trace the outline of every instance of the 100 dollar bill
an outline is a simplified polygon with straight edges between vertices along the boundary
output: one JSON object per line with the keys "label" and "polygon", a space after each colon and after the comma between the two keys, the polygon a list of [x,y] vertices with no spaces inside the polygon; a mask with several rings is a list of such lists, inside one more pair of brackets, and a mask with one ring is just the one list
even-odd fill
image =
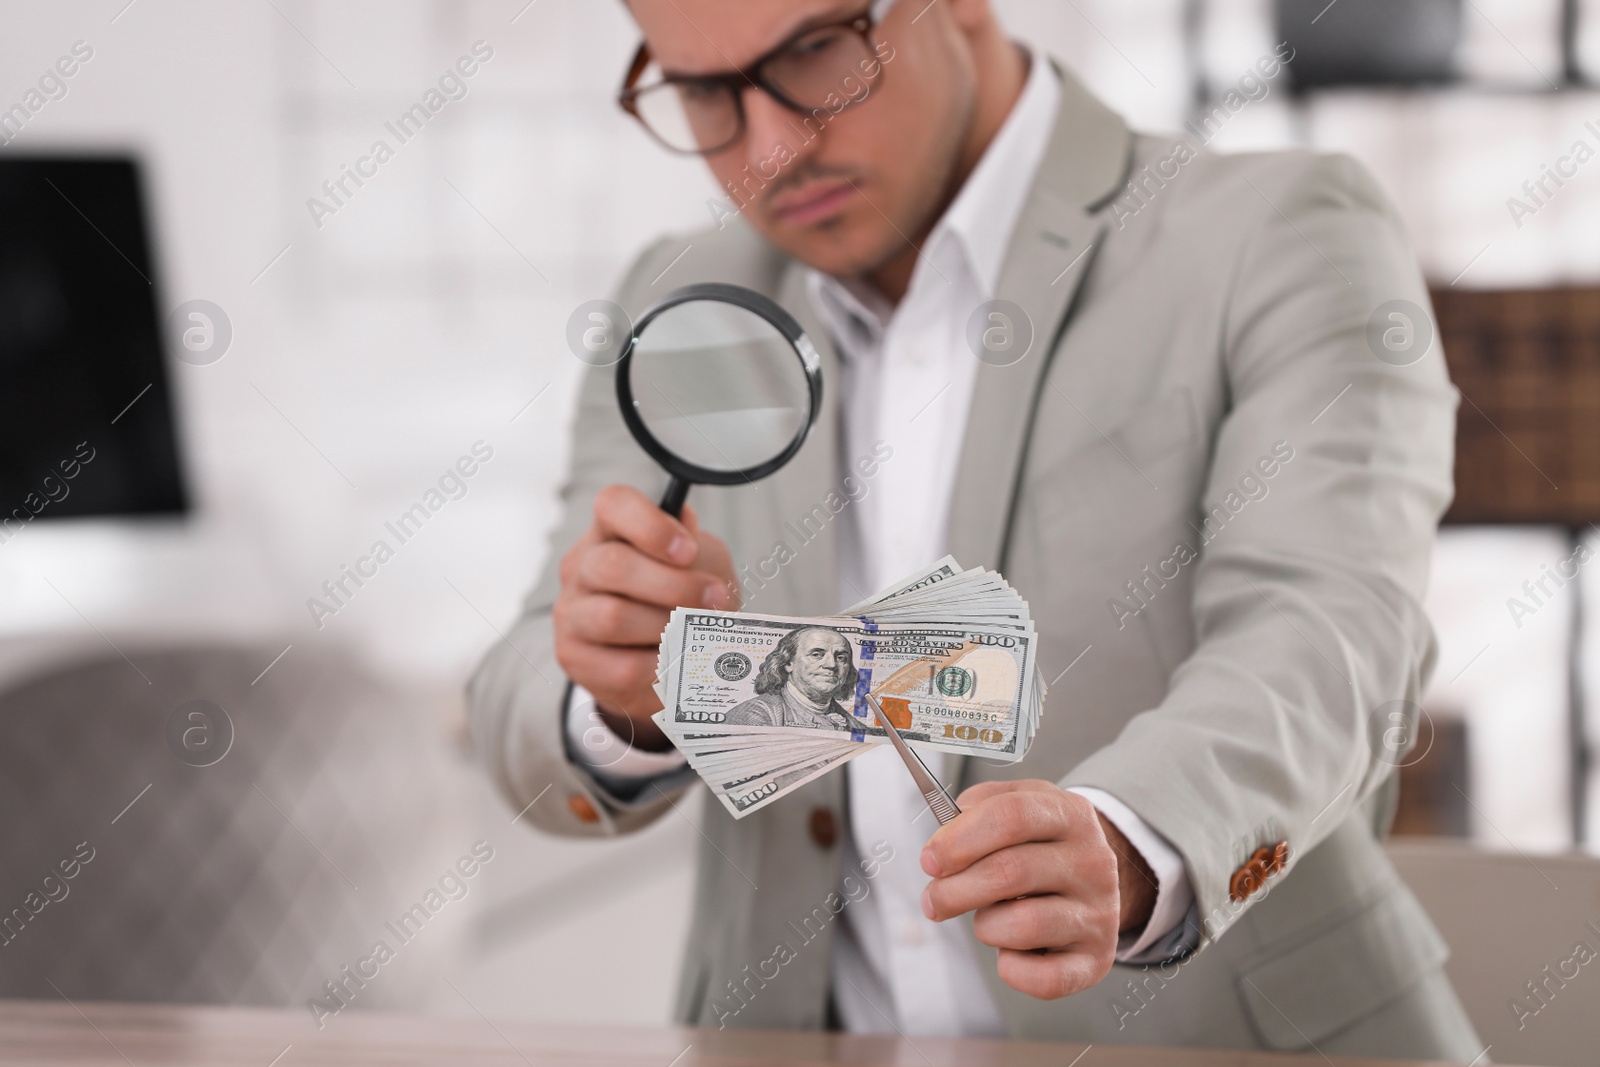
{"label": "100 dollar bill", "polygon": [[906,739],[958,754],[979,754],[1004,760],[1020,759],[1026,746],[1018,743],[1022,712],[1034,671],[1033,632],[1004,627],[877,624],[867,620],[781,618],[722,612],[691,612],[673,620],[664,654],[663,717],[678,728],[735,735],[756,731],[812,731],[858,742],[887,742],[865,695],[872,691]]}

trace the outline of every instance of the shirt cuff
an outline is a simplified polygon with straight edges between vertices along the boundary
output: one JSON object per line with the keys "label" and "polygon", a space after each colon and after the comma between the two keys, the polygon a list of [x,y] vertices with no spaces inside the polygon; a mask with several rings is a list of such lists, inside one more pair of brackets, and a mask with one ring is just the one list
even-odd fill
{"label": "shirt cuff", "polygon": [[1182,858],[1168,841],[1125,804],[1105,791],[1089,787],[1073,787],[1068,790],[1084,797],[1110,822],[1118,829],[1143,858],[1157,879],[1157,896],[1150,919],[1144,928],[1122,934],[1115,957],[1118,963],[1139,964],[1160,962],[1192,952],[1197,945],[1196,925],[1186,921],[1195,908],[1195,897]]}
{"label": "shirt cuff", "polygon": [[605,785],[622,787],[618,792],[635,792],[627,787],[642,786],[652,780],[681,769],[687,763],[684,755],[673,747],[658,753],[632,747],[631,741],[616,734],[599,714],[592,696],[586,689],[574,683],[570,686],[564,718],[568,751],[574,761]]}

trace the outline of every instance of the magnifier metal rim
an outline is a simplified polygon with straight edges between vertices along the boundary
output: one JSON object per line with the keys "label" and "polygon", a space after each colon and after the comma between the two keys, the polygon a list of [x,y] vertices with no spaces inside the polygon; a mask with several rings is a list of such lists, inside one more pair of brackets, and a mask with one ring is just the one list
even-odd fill
{"label": "magnifier metal rim", "polygon": [[[822,385],[820,358],[798,322],[774,300],[747,288],[721,283],[700,283],[676,289],[642,314],[635,324],[616,366],[616,392],[623,419],[637,441],[669,474],[694,484],[735,485],[762,479],[784,466],[802,447],[821,409]],[[809,395],[809,412],[793,440],[777,456],[746,469],[728,471],[702,467],[685,460],[665,447],[652,434],[637,413],[631,383],[632,358],[641,333],[658,315],[680,304],[708,300],[730,304],[756,314],[778,328],[800,360],[805,372]]]}

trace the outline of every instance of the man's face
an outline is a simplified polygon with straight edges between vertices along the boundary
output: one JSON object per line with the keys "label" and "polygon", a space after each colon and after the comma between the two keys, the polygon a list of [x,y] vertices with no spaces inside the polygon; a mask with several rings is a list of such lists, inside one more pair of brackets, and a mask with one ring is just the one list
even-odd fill
{"label": "man's face", "polygon": [[851,667],[851,648],[845,638],[831,630],[811,629],[802,632],[798,638],[795,656],[789,668],[790,679],[801,692],[814,702],[819,704],[832,698]]}
{"label": "man's face", "polygon": [[[743,138],[705,158],[721,188],[748,223],[780,249],[815,268],[840,276],[865,275],[894,259],[931,227],[953,184],[977,97],[974,60],[951,10],[973,7],[971,0],[947,0],[929,7],[924,0],[900,0],[872,33],[881,70],[862,101],[835,114],[795,113],[756,87],[745,88],[742,100],[747,122]],[[630,7],[661,69],[671,74],[710,74],[742,69],[804,28],[846,21],[867,11],[867,0],[630,0]],[[860,82],[840,86],[839,99],[862,95]]]}

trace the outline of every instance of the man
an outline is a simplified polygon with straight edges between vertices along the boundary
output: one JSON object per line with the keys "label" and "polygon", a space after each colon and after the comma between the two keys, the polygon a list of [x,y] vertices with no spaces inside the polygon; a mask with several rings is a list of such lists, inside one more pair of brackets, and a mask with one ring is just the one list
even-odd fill
{"label": "man", "polygon": [[724,723],[728,725],[797,727],[846,731],[850,729],[849,713],[838,701],[854,694],[858,677],[849,642],[836,631],[822,627],[802,627],[785,635],[763,661],[754,684],[756,696],[729,709]]}
{"label": "man", "polygon": [[[1447,949],[1382,852],[1398,755],[1382,734],[1395,708],[1411,717],[1436,651],[1420,602],[1435,524],[1449,501],[1455,397],[1437,349],[1376,358],[1368,323],[1424,315],[1428,296],[1391,207],[1352,161],[1302,153],[1225,157],[1173,139],[1139,136],[1047,58],[1008,42],[985,0],[866,4],[864,0],[629,0],[644,40],[622,100],[668,148],[700,152],[730,199],[713,228],[649,248],[623,281],[618,301],[634,315],[674,285],[729,280],[773,295],[797,317],[821,352],[828,400],[805,448],[778,474],[750,486],[698,489],[678,522],[650,502],[665,480],[624,431],[607,370],[590,374],[580,396],[558,553],[509,638],[489,654],[470,686],[475,737],[503,791],[528,817],[552,833],[599,836],[632,831],[661,816],[693,781],[650,721],[657,640],[673,607],[733,608],[748,589],[766,612],[823,615],[942,555],[1000,570],[1030,602],[1051,694],[1033,751],[1017,765],[954,758],[931,761],[964,810],[938,832],[892,751],[871,752],[738,822],[709,804],[677,1014],[686,1023],[1250,1047],[1470,1061],[1481,1050],[1442,969]],[[839,879],[871,856],[878,891],[842,900]]]}

